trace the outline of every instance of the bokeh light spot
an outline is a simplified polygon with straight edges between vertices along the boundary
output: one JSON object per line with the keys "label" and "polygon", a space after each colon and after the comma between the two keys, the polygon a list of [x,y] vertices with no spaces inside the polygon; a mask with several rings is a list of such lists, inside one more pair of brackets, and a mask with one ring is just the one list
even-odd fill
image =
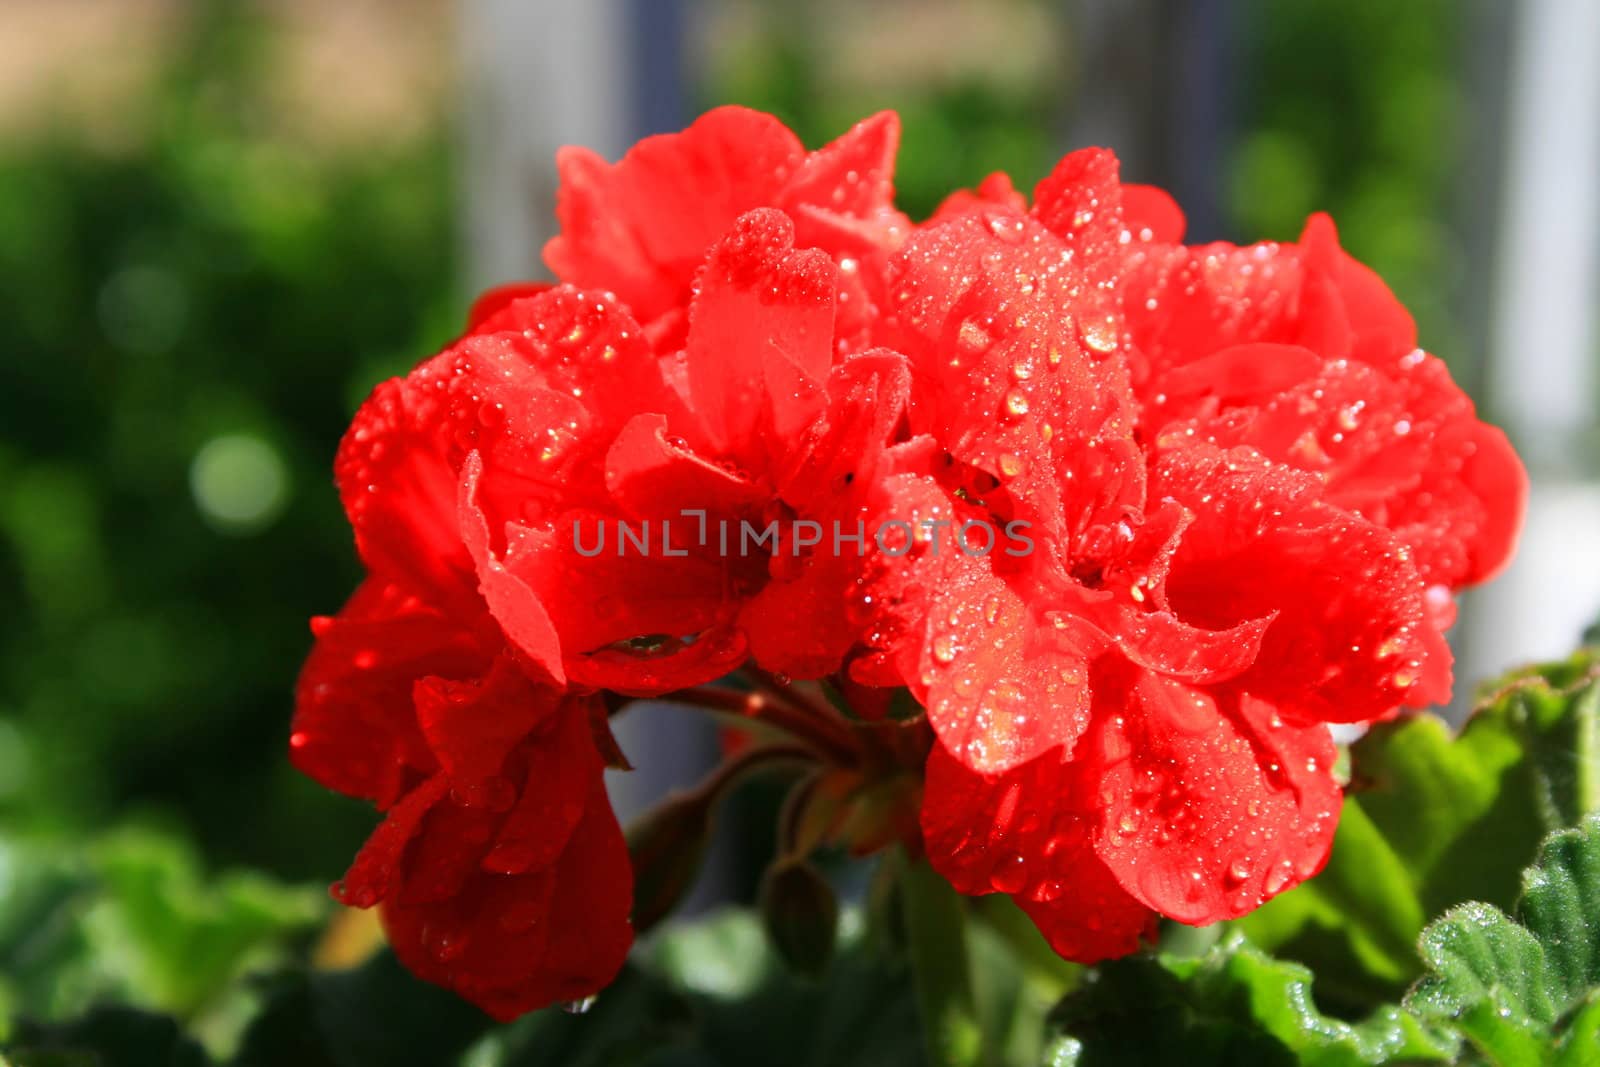
{"label": "bokeh light spot", "polygon": [[255,532],[268,526],[281,512],[288,498],[289,480],[286,465],[276,450],[264,440],[249,434],[225,434],[208,441],[197,453],[190,468],[190,486],[197,506],[204,517],[219,529],[236,533]]}

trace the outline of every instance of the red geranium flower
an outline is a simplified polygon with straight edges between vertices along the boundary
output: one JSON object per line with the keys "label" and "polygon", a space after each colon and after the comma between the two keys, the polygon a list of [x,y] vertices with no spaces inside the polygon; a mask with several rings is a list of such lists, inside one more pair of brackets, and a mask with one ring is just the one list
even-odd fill
{"label": "red geranium flower", "polygon": [[[645,140],[613,166],[577,148],[560,155],[562,233],[545,251],[563,284],[503,286],[474,305],[466,336],[407,375],[377,387],[341,444],[336,475],[369,578],[336,619],[322,621],[297,694],[293,757],[305,772],[388,813],[339,888],[347,903],[382,906],[393,946],[406,965],[503,1017],[597,991],[615,975],[630,945],[630,863],[602,784],[606,694],[655,695],[703,685],[751,662],[771,675],[832,680],[868,720],[886,715],[903,685],[925,708],[932,735],[920,825],[929,859],[963,893],[1010,893],[1064,956],[1087,961],[1130,951],[1159,914],[1198,924],[1238,915],[1312,874],[1326,858],[1341,801],[1328,722],[1367,722],[1447,695],[1453,590],[1491,574],[1511,551],[1526,485],[1515,455],[1416,340],[1406,312],[1316,219],[1299,245],[1183,247],[1181,214],[1164,193],[1119,183],[1110,152],[1068,155],[1027,202],[1003,175],[951,196],[929,222],[913,228],[890,202],[896,119],[882,114],[810,155],[775,118],[720,108],[681,134]],[[850,781],[920,760],[928,732],[874,735],[865,727],[818,757],[850,762]],[[791,733],[830,713],[800,701],[784,710]]]}

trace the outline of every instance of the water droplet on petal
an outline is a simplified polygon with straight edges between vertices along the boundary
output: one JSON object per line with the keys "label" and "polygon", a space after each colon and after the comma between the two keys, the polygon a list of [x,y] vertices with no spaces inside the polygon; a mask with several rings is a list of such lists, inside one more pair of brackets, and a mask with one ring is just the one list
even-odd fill
{"label": "water droplet on petal", "polygon": [[1017,893],[1023,889],[1027,881],[1026,860],[1021,854],[1011,853],[1001,858],[990,875],[990,882],[996,890],[1003,893]]}

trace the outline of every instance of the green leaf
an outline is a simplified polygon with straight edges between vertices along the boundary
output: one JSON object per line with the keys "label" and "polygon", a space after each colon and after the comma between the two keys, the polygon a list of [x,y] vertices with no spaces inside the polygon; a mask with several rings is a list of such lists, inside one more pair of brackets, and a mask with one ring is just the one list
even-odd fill
{"label": "green leaf", "polygon": [[1591,993],[1574,1013],[1566,1031],[1558,1041],[1554,1063],[1558,1067],[1590,1067],[1595,1060],[1595,1050],[1600,1047],[1600,989]]}
{"label": "green leaf", "polygon": [[453,1061],[493,1024],[489,1017],[453,993],[415,978],[400,965],[391,952],[383,951],[356,969],[321,972],[299,970],[282,973],[269,984],[266,1007],[250,1025],[231,1067],[276,1067],[285,1063],[303,1067],[436,1067]]}
{"label": "green leaf", "polygon": [[1427,920],[1470,899],[1509,909],[1518,897],[1521,870],[1533,859],[1534,842],[1600,808],[1600,653],[1588,649],[1566,661],[1518,671],[1486,689],[1481,703],[1456,737],[1439,718],[1427,714],[1377,726],[1351,748],[1352,779],[1330,862],[1320,875],[1237,922],[1255,944],[1310,965],[1318,975],[1318,992],[1344,1011],[1360,1011],[1396,996],[1423,971],[1414,945]]}
{"label": "green leaf", "polygon": [[83,919],[94,957],[115,967],[136,1003],[186,1016],[206,1006],[244,969],[282,961],[285,939],[308,932],[328,911],[325,894],[316,890],[281,887],[251,872],[226,873],[205,883],[192,850],[175,838],[142,831],[123,831],[104,840],[92,850],[91,861],[98,883],[98,898],[87,910]]}
{"label": "green leaf", "polygon": [[123,1007],[101,1007],[70,1023],[47,1025],[29,1023],[22,1027],[0,1061],[0,1065],[8,1062],[15,1067],[209,1067],[211,1061],[197,1043],[184,1034],[174,1019]]}
{"label": "green leaf", "polygon": [[1591,817],[1577,828],[1551,835],[1542,845],[1538,863],[1525,872],[1519,914],[1544,947],[1550,982],[1562,1001],[1569,1003],[1600,984],[1600,817]]}
{"label": "green leaf", "polygon": [[868,951],[859,912],[846,911],[841,919],[838,950],[824,983],[794,977],[772,951],[758,919],[749,913],[729,912],[704,921],[664,927],[586,1014],[570,1015],[554,1009],[535,1014],[494,1035],[467,1058],[474,1067],[716,1067],[723,1064],[758,1062],[765,1067],[923,1067],[926,1061],[919,1042],[916,1004],[906,968]]}
{"label": "green leaf", "polygon": [[1048,1062],[1059,1067],[1094,1067],[1099,1064],[1178,1065],[1193,1067],[1246,1063],[1348,1067],[1392,1063],[1451,1062],[1455,1044],[1406,1011],[1388,1005],[1356,1024],[1328,1016],[1318,1009],[1311,994],[1311,973],[1296,963],[1273,959],[1234,932],[1200,958],[1149,954],[1101,965],[1096,978],[1064,999],[1053,1018],[1059,1031]]}
{"label": "green leaf", "polygon": [[192,851],[179,840],[153,830],[127,830],[112,833],[85,847],[63,848],[50,839],[0,839],[0,1001],[9,1015],[45,1024],[81,1016],[97,1003],[116,1002],[175,1017],[212,1049],[229,1048],[255,1004],[236,980],[247,972],[279,965],[307,940],[328,908],[325,894],[312,889],[286,888],[251,873],[226,874],[206,880]]}
{"label": "green leaf", "polygon": [[1555,1053],[1580,1064],[1594,1061],[1596,1046],[1578,1051],[1600,1025],[1595,1004],[1600,995],[1600,816],[1590,816],[1575,828],[1551,834],[1541,846],[1538,862],[1523,874],[1524,891],[1518,909],[1520,924],[1492,905],[1475,902],[1453,908],[1424,931],[1419,947],[1430,971],[1406,996],[1406,1007],[1421,1016],[1452,1025],[1492,1062],[1505,1065],[1545,1065]]}

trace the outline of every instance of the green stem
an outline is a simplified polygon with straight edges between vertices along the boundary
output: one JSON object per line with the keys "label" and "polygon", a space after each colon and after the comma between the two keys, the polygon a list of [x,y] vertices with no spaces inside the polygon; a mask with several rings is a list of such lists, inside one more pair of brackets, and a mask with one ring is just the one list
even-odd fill
{"label": "green stem", "polygon": [[985,1061],[983,1045],[967,952],[964,905],[958,893],[922,859],[904,862],[901,877],[909,952],[929,1062],[934,1067],[975,1067]]}

